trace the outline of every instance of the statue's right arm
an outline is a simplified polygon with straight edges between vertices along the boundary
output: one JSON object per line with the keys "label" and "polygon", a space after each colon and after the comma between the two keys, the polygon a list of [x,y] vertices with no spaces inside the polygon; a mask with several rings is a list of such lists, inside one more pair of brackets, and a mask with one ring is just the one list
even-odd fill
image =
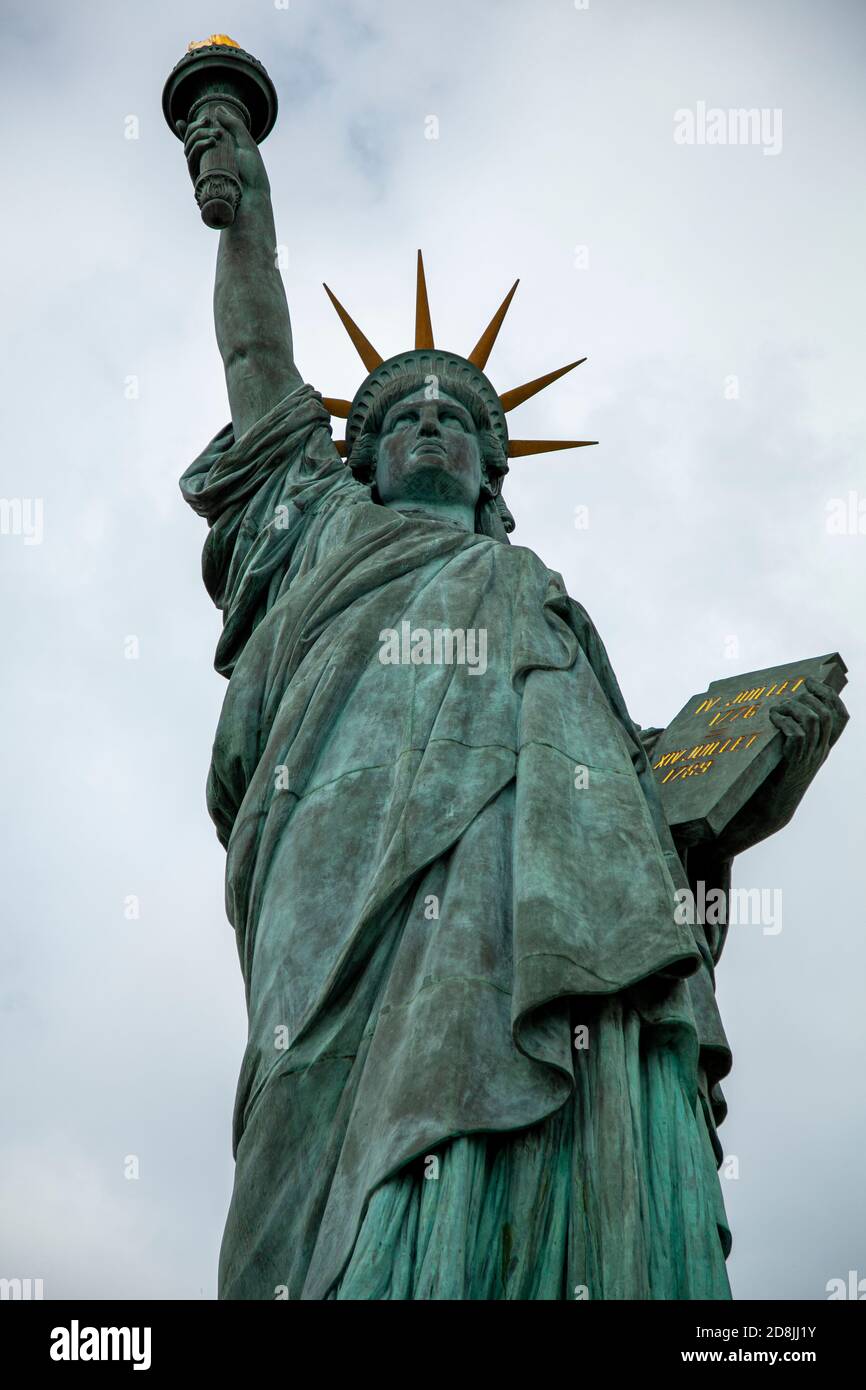
{"label": "statue's right arm", "polygon": [[205,117],[180,128],[191,173],[195,179],[202,153],[221,140],[233,140],[243,192],[234,223],[220,232],[214,296],[214,311],[217,343],[223,361],[234,433],[236,439],[303,381],[294,362],[290,317],[283,282],[276,263],[276,237],[269,182],[259,149],[241,119],[220,106],[216,124]]}

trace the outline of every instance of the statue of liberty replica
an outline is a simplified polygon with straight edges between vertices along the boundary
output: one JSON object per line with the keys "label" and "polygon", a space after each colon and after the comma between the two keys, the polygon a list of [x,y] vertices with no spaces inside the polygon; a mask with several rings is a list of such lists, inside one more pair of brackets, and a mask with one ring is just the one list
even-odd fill
{"label": "statue of liberty replica", "polygon": [[[391,1300],[727,1299],[729,1237],[718,1175],[722,1080],[731,1063],[713,987],[725,926],[679,920],[674,895],[691,881],[727,887],[732,856],[785,823],[845,718],[835,693],[812,680],[775,713],[787,749],[776,773],[718,839],[681,853],[667,822],[648,754],[590,618],[538,556],[509,539],[515,525],[501,494],[511,459],[579,442],[513,440],[507,414],[568,367],[499,394],[486,371],[513,289],[466,356],[435,343],[419,254],[414,346],[384,359],[331,294],[367,372],[351,402],[324,398],[299,374],[276,249],[269,183],[258,145],[275,114],[275,95],[260,63],[217,35],[183,58],[166,86],[166,113],[183,142],[204,219],[220,229],[213,309],[232,418],[182,476],[183,497],[208,524],[202,575],[224,621],[215,664],[228,682],[208,780],[208,806],[227,854],[226,899],[245,983],[249,1028],[234,1111],[235,1185],[220,1253],[221,1299]],[[332,440],[332,416],[345,418],[345,443]]]}

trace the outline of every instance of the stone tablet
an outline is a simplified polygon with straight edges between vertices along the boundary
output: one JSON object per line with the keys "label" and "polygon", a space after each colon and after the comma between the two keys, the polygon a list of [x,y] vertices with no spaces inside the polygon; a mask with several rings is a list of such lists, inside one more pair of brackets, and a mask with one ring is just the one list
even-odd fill
{"label": "stone tablet", "polygon": [[780,759],[783,736],[768,717],[774,702],[796,692],[807,676],[823,680],[838,694],[846,683],[846,666],[837,652],[711,682],[705,693],[695,695],[660,735],[651,756],[668,822],[680,841],[688,845],[717,837],[774,769]]}

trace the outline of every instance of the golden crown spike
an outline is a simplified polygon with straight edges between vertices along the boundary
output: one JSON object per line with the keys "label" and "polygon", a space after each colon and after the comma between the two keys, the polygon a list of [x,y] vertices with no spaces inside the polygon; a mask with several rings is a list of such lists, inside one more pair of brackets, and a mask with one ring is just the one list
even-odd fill
{"label": "golden crown spike", "polygon": [[431,321],[422,254],[419,248],[417,256],[416,295],[415,336],[415,349],[431,349],[435,346]]}
{"label": "golden crown spike", "polygon": [[468,360],[482,371],[486,365],[487,361],[513,297],[519,284],[519,277],[513,285],[473,349],[468,356]]}
{"label": "golden crown spike", "polygon": [[328,286],[324,284],[323,286],[338,314],[365,367],[371,372],[384,361],[382,357],[372,345],[352,319]]}

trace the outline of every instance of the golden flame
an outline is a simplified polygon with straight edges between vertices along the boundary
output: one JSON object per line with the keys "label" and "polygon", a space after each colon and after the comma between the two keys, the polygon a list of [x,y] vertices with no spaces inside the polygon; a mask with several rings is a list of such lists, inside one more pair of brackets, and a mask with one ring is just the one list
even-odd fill
{"label": "golden flame", "polygon": [[239,44],[227,35],[223,34],[213,34],[204,40],[198,41],[190,41],[187,51],[191,52],[200,48],[215,45],[229,46],[239,48]]}

